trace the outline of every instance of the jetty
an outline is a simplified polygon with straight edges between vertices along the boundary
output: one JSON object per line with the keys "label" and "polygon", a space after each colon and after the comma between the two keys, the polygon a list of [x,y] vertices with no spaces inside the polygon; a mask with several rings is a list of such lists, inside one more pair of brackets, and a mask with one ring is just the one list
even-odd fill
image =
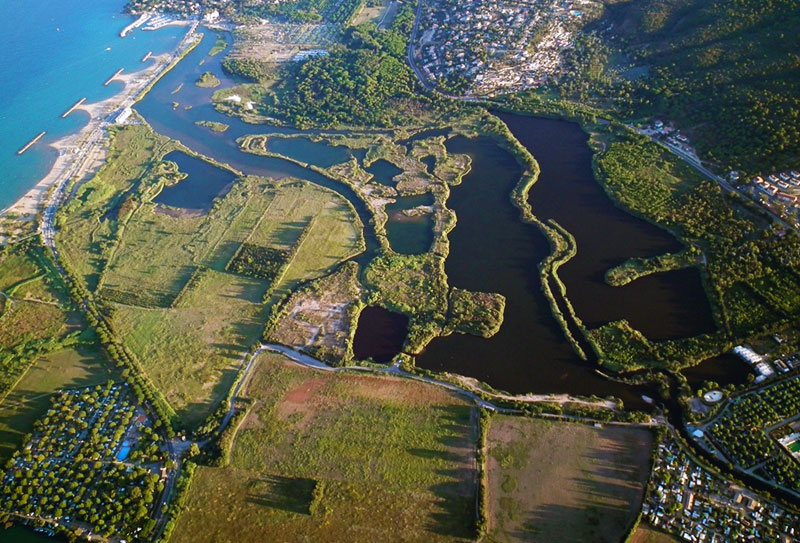
{"label": "jetty", "polygon": [[104,86],[108,86],[112,81],[124,71],[124,68],[121,68],[115,72],[104,84]]}
{"label": "jetty", "polygon": [[146,13],[141,15],[138,19],[124,28],[120,33],[120,37],[123,38],[129,33],[143,24],[150,18],[150,13]]}
{"label": "jetty", "polygon": [[41,139],[46,133],[46,131],[43,131],[40,133],[29,142],[23,147],[19,150],[17,152],[18,155],[22,155],[24,153],[31,147]]}
{"label": "jetty", "polygon": [[152,51],[148,51],[148,53],[142,58],[141,62],[146,62],[152,55]]}
{"label": "jetty", "polygon": [[80,107],[86,100],[85,96],[84,98],[82,98],[78,101],[60,117],[65,118],[76,109]]}

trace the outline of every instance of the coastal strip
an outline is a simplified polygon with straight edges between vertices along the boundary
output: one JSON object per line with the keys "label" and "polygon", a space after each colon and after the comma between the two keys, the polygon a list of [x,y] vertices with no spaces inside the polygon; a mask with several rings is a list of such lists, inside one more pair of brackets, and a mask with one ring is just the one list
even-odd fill
{"label": "coastal strip", "polygon": [[[150,89],[152,85],[200,42],[203,35],[194,33],[198,25],[192,25],[180,44],[168,55],[152,57],[156,62],[124,78],[125,88],[119,93],[102,101],[85,106],[91,120],[78,132],[67,136],[49,144],[58,151],[58,157],[46,176],[14,203],[0,211],[0,218],[12,213],[31,219],[40,211],[45,211],[39,228],[46,242],[52,242],[55,231],[53,223],[56,210],[67,194],[67,188],[72,179],[82,180],[85,176],[101,167],[106,155],[108,118],[117,116]],[[71,110],[82,105],[85,100],[80,100]],[[0,236],[0,246],[9,240]]]}
{"label": "coastal strip", "polygon": [[121,68],[115,72],[104,84],[104,86],[107,86],[124,71],[124,68]]}
{"label": "coastal strip", "polygon": [[63,113],[61,117],[65,118],[69,115],[76,109],[80,107],[86,100],[86,99],[87,98],[83,97],[64,113]]}
{"label": "coastal strip", "polygon": [[41,139],[46,133],[46,131],[43,131],[40,133],[19,150],[17,152],[18,155],[22,155],[24,153],[31,147]]}

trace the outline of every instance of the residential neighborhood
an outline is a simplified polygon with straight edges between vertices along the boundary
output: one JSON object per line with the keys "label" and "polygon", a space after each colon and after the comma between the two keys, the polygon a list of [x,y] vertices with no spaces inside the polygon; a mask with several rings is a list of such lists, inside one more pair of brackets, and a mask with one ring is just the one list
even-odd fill
{"label": "residential neighborhood", "polygon": [[702,468],[683,453],[675,440],[669,439],[659,444],[651,478],[643,507],[643,519],[656,528],[672,534],[685,541],[696,543],[778,542],[785,543],[800,541],[800,515],[790,513],[776,503],[771,502],[736,484],[732,484]]}
{"label": "residential neighborhood", "polygon": [[560,72],[564,52],[572,47],[577,28],[589,12],[598,8],[599,4],[589,1],[539,0],[468,0],[464,2],[441,0],[421,3],[413,49],[412,59],[420,75],[427,84],[446,88],[458,87],[466,96],[492,96],[541,86]]}

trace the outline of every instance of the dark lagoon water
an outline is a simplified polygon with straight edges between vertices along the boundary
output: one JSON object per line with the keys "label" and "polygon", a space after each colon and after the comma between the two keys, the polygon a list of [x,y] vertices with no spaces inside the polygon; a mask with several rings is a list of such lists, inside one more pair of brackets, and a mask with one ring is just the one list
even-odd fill
{"label": "dark lagoon water", "polygon": [[364,169],[373,175],[373,180],[381,184],[392,187],[397,186],[393,179],[395,175],[401,174],[403,170],[385,159],[379,159],[374,162],[368,167]]}
{"label": "dark lagoon water", "polygon": [[210,163],[179,151],[174,151],[165,156],[163,160],[175,162],[178,166],[179,171],[188,175],[185,179],[176,184],[165,187],[153,201],[157,203],[175,207],[198,210],[207,210],[211,208],[214,199],[227,193],[236,177],[232,172],[218,167]]}
{"label": "dark lagoon water", "polygon": [[[499,333],[489,340],[459,334],[435,340],[418,359],[420,367],[457,372],[474,377],[511,392],[565,392],[584,395],[615,395],[631,406],[642,406],[639,389],[608,381],[595,371],[594,364],[581,362],[567,344],[540,289],[537,265],[550,251],[546,240],[534,226],[522,223],[508,196],[519,179],[520,169],[513,157],[488,138],[469,139],[460,137],[448,142],[448,150],[473,156],[473,169],[461,185],[453,188],[449,204],[458,214],[458,225],[450,235],[451,253],[445,267],[452,286],[504,294],[507,299],[505,321]],[[523,143],[534,146],[525,133],[541,134],[552,144],[549,148],[537,142],[533,150],[542,167],[542,177],[530,195],[537,214],[555,218],[577,237],[579,257],[562,268],[562,275],[579,315],[592,325],[624,317],[653,339],[695,334],[714,328],[697,274],[692,270],[644,278],[618,290],[606,286],[601,277],[607,268],[629,257],[655,255],[681,247],[670,235],[615,208],[592,177],[585,135],[577,125],[528,117],[503,115]],[[377,246],[366,207],[348,187],[283,159],[241,153],[235,139],[247,134],[270,133],[299,134],[297,130],[261,125],[251,125],[216,112],[210,104],[213,91],[196,87],[193,83],[205,70],[214,73],[225,87],[236,83],[220,69],[221,56],[207,57],[216,35],[208,33],[202,44],[175,69],[166,75],[136,108],[156,131],[176,139],[194,150],[246,173],[274,178],[297,177],[332,189],[353,203],[364,223],[368,250],[358,258],[362,265],[371,259]],[[370,309],[357,330],[358,357],[388,358],[400,351],[401,342],[388,341],[384,352],[366,346],[383,343],[382,337],[405,338],[407,325]],[[226,133],[215,134],[194,125],[197,120],[220,121],[231,126]],[[303,162],[313,162],[310,148],[281,149]],[[442,133],[434,131],[416,139]]]}
{"label": "dark lagoon water", "polygon": [[420,160],[426,165],[426,169],[428,174],[433,175],[434,173],[436,162],[436,158],[433,156],[426,156]]}
{"label": "dark lagoon water", "polygon": [[420,254],[429,250],[433,242],[433,213],[426,213],[415,216],[409,216],[402,212],[420,206],[432,206],[435,200],[433,194],[426,193],[422,195],[397,198],[397,202],[386,205],[386,211],[389,217],[386,226],[387,235],[391,248],[400,254]]}
{"label": "dark lagoon water", "polygon": [[700,387],[707,381],[712,381],[718,383],[721,387],[730,384],[737,385],[746,382],[747,376],[754,373],[750,366],[738,357],[730,353],[726,353],[707,360],[693,367],[682,371],[689,385],[696,389]]}
{"label": "dark lagoon water", "polygon": [[522,175],[520,167],[514,158],[488,137],[470,139],[458,137],[447,142],[448,151],[472,156],[472,168],[461,184],[452,188],[448,206],[457,213],[457,227],[449,234],[451,251],[444,267],[451,286],[478,291],[497,292],[507,297],[503,326],[498,333],[490,339],[460,334],[435,339],[417,359],[417,365],[426,369],[466,374],[513,393],[532,392],[566,392],[585,395],[616,395],[631,403],[639,401],[629,387],[606,380],[578,358],[565,340],[546,299],[541,292],[537,265],[549,252],[548,242],[536,227],[520,222],[519,213],[508,197]]}
{"label": "dark lagoon water", "polygon": [[356,333],[354,339],[353,348],[355,357],[360,360],[371,358],[376,362],[389,363],[395,355],[400,352],[407,335],[409,319],[405,315],[393,312],[377,306],[368,306],[361,312]]}
{"label": "dark lagoon water", "polygon": [[669,233],[616,207],[593,176],[591,164],[592,155],[587,143],[588,137],[576,123],[508,114],[499,114],[514,135],[536,158],[541,168],[539,180],[530,192],[530,202],[535,214],[544,219],[554,219],[577,239],[578,254],[558,271],[567,288],[568,296],[580,317],[588,327],[593,328],[614,320],[625,319],[652,340],[686,337],[716,330],[698,270],[694,268],[646,276],[621,287],[612,287],[603,280],[607,270],[631,257],[645,257],[681,250],[684,246]]}
{"label": "dark lagoon water", "polygon": [[314,142],[307,138],[299,137],[289,138],[273,137],[268,139],[267,146],[268,150],[300,161],[316,165],[325,168],[348,161],[352,155],[346,146],[332,146],[322,142]]}

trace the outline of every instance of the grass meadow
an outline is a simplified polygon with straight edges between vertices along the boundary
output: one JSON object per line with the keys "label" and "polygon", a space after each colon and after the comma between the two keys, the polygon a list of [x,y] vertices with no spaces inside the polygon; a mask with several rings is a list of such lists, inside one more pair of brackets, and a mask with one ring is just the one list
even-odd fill
{"label": "grass meadow", "polygon": [[489,521],[488,541],[499,543],[524,542],[541,542],[580,543],[588,541],[600,543],[617,543],[624,538],[638,514],[649,471],[651,436],[648,430],[612,426],[597,428],[587,425],[499,415],[491,418],[488,436],[487,471],[488,475]]}
{"label": "grass meadow", "polygon": [[295,541],[370,541],[449,542],[468,541],[474,536],[476,473],[477,414],[463,399],[430,385],[392,377],[322,372],[296,366],[275,353],[262,355],[245,394],[254,401],[235,438],[229,466],[218,468],[203,467],[197,472],[171,543]]}

